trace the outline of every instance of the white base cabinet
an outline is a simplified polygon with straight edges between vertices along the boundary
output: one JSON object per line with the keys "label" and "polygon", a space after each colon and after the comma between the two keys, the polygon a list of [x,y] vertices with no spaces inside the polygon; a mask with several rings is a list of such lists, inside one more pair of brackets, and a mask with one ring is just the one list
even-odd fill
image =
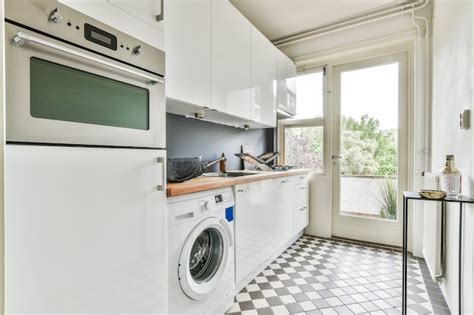
{"label": "white base cabinet", "polygon": [[272,221],[275,217],[273,213],[272,204],[268,202],[269,198],[272,194],[272,180],[267,180],[241,185],[235,186],[236,207],[235,212],[236,264],[236,283],[238,283],[254,270],[254,268],[272,254],[274,246],[275,227]]}
{"label": "white base cabinet", "polygon": [[294,201],[295,199],[293,210],[294,208],[294,233],[298,232],[305,228],[309,223],[309,184],[307,180],[307,176],[298,176],[294,188]]}
{"label": "white base cabinet", "polygon": [[[308,225],[309,220],[307,175],[299,175],[255,182],[235,186],[235,231],[236,279],[237,287],[242,287],[242,281],[246,281],[249,275],[259,272],[258,268],[270,257],[280,252],[285,245]],[[300,210],[305,205],[306,209]]]}

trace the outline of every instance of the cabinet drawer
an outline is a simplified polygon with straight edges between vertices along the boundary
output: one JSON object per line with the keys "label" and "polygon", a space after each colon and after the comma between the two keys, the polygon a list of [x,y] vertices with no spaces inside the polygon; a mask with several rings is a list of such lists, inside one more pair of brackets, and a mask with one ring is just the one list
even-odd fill
{"label": "cabinet drawer", "polygon": [[294,176],[295,180],[296,183],[300,184],[307,183],[308,181],[308,175],[306,174],[301,174],[303,175]]}
{"label": "cabinet drawer", "polygon": [[298,206],[295,208],[294,225],[294,233],[297,233],[306,227],[309,223],[309,206],[308,204],[305,204]]}
{"label": "cabinet drawer", "polygon": [[302,184],[296,185],[295,204],[298,207],[309,203],[309,187],[308,183],[304,183]]}

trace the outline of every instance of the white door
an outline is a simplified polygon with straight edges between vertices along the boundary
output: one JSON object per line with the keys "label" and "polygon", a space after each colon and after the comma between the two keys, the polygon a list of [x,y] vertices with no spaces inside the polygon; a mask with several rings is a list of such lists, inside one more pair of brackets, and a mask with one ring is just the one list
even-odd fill
{"label": "white door", "polygon": [[401,53],[338,66],[334,68],[333,77],[333,148],[332,152],[333,176],[333,236],[391,245],[401,245],[402,226],[401,195],[407,184],[407,151],[408,147],[407,98],[407,57],[405,53]]}
{"label": "white door", "polygon": [[165,158],[165,151],[161,150],[44,146],[8,145],[6,151],[5,274],[5,308],[7,313],[61,314],[70,313],[130,313],[167,313],[168,300],[167,291],[167,224],[165,186],[161,192],[157,189],[165,180],[164,165],[158,162],[158,157]]}

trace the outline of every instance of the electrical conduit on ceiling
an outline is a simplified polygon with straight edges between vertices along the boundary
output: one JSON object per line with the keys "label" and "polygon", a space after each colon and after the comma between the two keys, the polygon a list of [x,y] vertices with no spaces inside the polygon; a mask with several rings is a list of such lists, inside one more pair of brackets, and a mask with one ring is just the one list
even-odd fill
{"label": "electrical conduit on ceiling", "polygon": [[299,42],[338,31],[373,22],[410,12],[426,7],[430,0],[418,0],[418,1],[401,4],[373,12],[363,14],[350,18],[339,21],[316,28],[287,36],[274,40],[273,44],[279,47],[287,46]]}

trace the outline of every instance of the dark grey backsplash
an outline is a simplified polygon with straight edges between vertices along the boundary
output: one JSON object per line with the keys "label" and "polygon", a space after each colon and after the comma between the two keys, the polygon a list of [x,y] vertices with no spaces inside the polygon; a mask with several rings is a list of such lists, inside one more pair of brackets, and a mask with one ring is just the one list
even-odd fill
{"label": "dark grey backsplash", "polygon": [[273,147],[274,129],[243,130],[226,126],[188,118],[172,114],[167,114],[167,124],[166,128],[167,136],[167,152],[169,158],[180,157],[190,157],[201,156],[205,160],[213,160],[220,157],[221,153],[225,153],[227,160],[227,170],[240,169],[240,159],[233,154],[240,152],[240,146],[244,145],[245,150],[254,154],[258,155],[264,152],[273,151]]}

